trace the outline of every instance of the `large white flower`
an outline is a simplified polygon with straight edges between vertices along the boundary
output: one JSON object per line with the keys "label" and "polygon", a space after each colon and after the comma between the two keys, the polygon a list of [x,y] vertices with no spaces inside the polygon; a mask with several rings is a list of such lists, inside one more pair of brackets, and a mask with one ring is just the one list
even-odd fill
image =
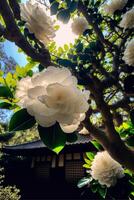
{"label": "large white flower", "polygon": [[77,19],[76,17],[71,25],[72,31],[73,32],[77,35],[79,35],[83,34],[83,33],[87,28],[88,30],[88,24],[87,20],[83,17],[77,17]]}
{"label": "large white flower", "polygon": [[112,14],[117,10],[122,10],[126,4],[127,4],[128,0],[112,0],[110,1],[111,0],[107,1],[103,6],[103,11],[104,9],[105,13],[113,15]]}
{"label": "large white flower", "polygon": [[[20,98],[20,102],[19,104],[26,108],[27,108],[28,113],[35,117],[36,121],[43,127],[49,127],[53,125],[58,121],[64,132],[69,133],[75,131],[78,127],[81,121],[83,121],[85,117],[85,113],[89,107],[88,101],[89,97],[89,92],[85,90],[83,92],[77,88],[77,80],[71,73],[68,69],[64,68],[58,68],[51,66],[46,69],[43,72],[39,73],[32,78],[24,79],[20,81],[17,88],[16,97]],[[29,85],[26,87],[27,82]]]}
{"label": "large white flower", "polygon": [[130,28],[128,29],[134,28],[134,8],[132,8],[132,9],[128,11],[124,14],[122,19],[120,23],[120,27],[124,28],[125,29]]}
{"label": "large white flower", "polygon": [[102,151],[104,152],[98,152],[95,157],[92,163],[91,169],[91,173],[92,177],[96,180],[102,185],[106,185],[107,187],[114,186],[116,183],[118,178],[120,178],[124,177],[124,172],[122,166],[117,162],[109,155],[107,151]]}
{"label": "large white flower", "polygon": [[134,66],[134,39],[133,39],[129,41],[124,52],[123,61],[124,59],[125,63],[131,66]]}
{"label": "large white flower", "polygon": [[43,4],[36,2],[38,1],[32,0],[30,0],[25,3],[20,4],[20,9],[21,19],[26,22],[26,26],[29,30],[30,32],[35,34],[36,38],[43,42],[45,44],[46,44],[50,41],[55,37],[55,31],[53,27],[53,22],[52,22],[50,17],[46,15],[46,8]]}
{"label": "large white flower", "polygon": [[18,103],[18,105],[25,108],[27,103],[29,100],[28,96],[27,94],[29,89],[33,87],[32,85],[31,78],[29,77],[27,77],[22,79],[18,82],[17,87],[16,94],[16,98],[19,98],[20,100]]}

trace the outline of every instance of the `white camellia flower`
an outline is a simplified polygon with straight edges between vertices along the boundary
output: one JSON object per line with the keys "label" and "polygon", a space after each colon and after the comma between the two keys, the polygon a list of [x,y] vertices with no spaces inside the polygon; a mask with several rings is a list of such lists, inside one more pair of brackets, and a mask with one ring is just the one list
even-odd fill
{"label": "white camellia flower", "polygon": [[104,5],[103,3],[103,11],[104,9],[105,13],[113,15],[112,14],[117,10],[122,10],[125,6],[127,4],[128,0],[112,0],[110,1],[111,0],[107,1]]}
{"label": "white camellia flower", "polygon": [[119,26],[125,29],[130,28],[128,29],[134,28],[134,8],[132,8],[132,9],[128,11],[124,14],[122,19],[119,25],[121,25]]}
{"label": "white camellia flower", "polygon": [[122,59],[126,62],[125,63],[131,66],[134,66],[134,39],[133,39],[129,41],[124,52],[124,55]]}
{"label": "white camellia flower", "polygon": [[68,69],[64,68],[58,68],[51,66],[45,70],[37,74],[31,78],[25,78],[20,81],[17,88],[16,97],[20,99],[19,105],[27,109],[28,113],[33,116],[34,116],[36,120],[41,126],[45,127],[49,127],[53,125],[57,122],[59,123],[64,132],[69,133],[75,131],[78,127],[81,121],[83,121],[85,117],[85,113],[89,107],[88,101],[89,97],[89,91],[84,90],[82,91],[77,88],[77,80],[71,73]]}
{"label": "white camellia flower", "polygon": [[124,171],[121,165],[117,162],[109,155],[107,151],[101,151],[103,152],[98,152],[95,157],[92,163],[91,168],[91,173],[92,177],[96,180],[102,185],[106,185],[107,187],[114,186],[116,183],[118,178],[120,178],[124,177]]}
{"label": "white camellia flower", "polygon": [[77,17],[77,19],[76,17],[71,25],[72,31],[72,32],[76,34],[76,35],[80,35],[84,33],[83,32],[87,29],[88,29],[88,24],[87,20],[83,17]]}
{"label": "white camellia flower", "polygon": [[22,107],[26,107],[26,102],[30,100],[29,99],[27,95],[28,90],[33,87],[32,85],[31,78],[29,77],[25,77],[27,78],[24,78],[19,81],[17,86],[16,97],[17,98],[21,99],[18,103],[18,105]]}
{"label": "white camellia flower", "polygon": [[20,9],[21,19],[27,23],[25,25],[31,33],[34,33],[36,38],[41,41],[45,44],[46,44],[52,40],[55,36],[55,31],[53,26],[53,22],[52,22],[50,17],[46,15],[46,8],[43,4],[36,2],[38,1],[32,0],[30,0],[25,3],[20,4]]}

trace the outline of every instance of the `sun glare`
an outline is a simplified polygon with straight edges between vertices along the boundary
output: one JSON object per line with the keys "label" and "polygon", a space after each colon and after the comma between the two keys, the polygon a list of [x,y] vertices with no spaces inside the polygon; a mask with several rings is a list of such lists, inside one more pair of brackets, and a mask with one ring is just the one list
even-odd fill
{"label": "sun glare", "polygon": [[74,40],[78,37],[72,32],[71,27],[71,22],[72,24],[71,19],[68,24],[63,24],[62,22],[58,22],[58,25],[60,25],[60,27],[58,31],[56,33],[56,38],[55,36],[54,40],[59,48],[60,45],[61,47],[65,45],[64,44],[74,43]]}

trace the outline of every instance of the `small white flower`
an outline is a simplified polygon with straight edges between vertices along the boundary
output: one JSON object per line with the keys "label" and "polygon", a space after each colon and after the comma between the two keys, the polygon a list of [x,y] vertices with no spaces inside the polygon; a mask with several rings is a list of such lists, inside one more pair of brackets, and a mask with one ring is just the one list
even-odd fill
{"label": "small white flower", "polygon": [[117,162],[109,155],[107,151],[102,151],[104,152],[98,152],[95,157],[92,163],[91,169],[91,173],[92,177],[96,180],[102,185],[106,185],[107,187],[114,186],[116,183],[118,178],[120,178],[124,177],[124,171],[121,165]]}
{"label": "small white flower", "polygon": [[[55,124],[57,120],[64,132],[69,133],[75,131],[78,127],[81,121],[83,121],[85,117],[85,113],[89,107],[88,101],[89,97],[89,92],[85,90],[83,92],[77,88],[77,80],[71,73],[68,69],[64,68],[58,68],[51,66],[45,70],[31,78],[32,79],[28,78],[28,80],[22,79],[19,83],[17,88],[16,97],[20,99],[19,105],[25,107],[30,114],[35,117],[36,121],[43,127],[49,127]],[[30,84],[26,87],[27,83]]]}
{"label": "small white flower", "polygon": [[125,29],[130,28],[128,29],[134,28],[134,8],[132,8],[132,9],[128,11],[124,14],[122,19],[120,23],[120,27],[124,28]]}
{"label": "small white flower", "polygon": [[36,2],[38,1],[32,0],[30,0],[25,3],[20,4],[20,9],[21,19],[26,22],[25,26],[27,27],[30,32],[35,34],[36,38],[43,42],[45,44],[46,44],[50,41],[55,37],[55,31],[53,26],[53,22],[52,22],[50,17],[46,15],[46,8],[43,4]]}
{"label": "small white flower", "polygon": [[129,41],[124,52],[124,55],[122,59],[126,62],[125,63],[131,66],[134,66],[134,39],[133,39]]}
{"label": "small white flower", "polygon": [[77,17],[77,19],[76,17],[71,25],[72,31],[72,32],[76,34],[76,35],[80,35],[84,33],[83,32],[87,29],[88,29],[88,24],[87,20],[83,17]]}
{"label": "small white flower", "polygon": [[103,11],[104,9],[105,13],[113,15],[112,14],[117,10],[122,10],[125,6],[127,4],[128,0],[110,0],[112,1],[107,1],[103,6]]}

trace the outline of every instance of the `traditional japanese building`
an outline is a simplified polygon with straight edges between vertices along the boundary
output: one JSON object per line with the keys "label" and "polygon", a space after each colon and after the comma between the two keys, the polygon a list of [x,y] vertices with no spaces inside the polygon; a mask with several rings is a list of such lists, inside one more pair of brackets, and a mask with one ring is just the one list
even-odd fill
{"label": "traditional japanese building", "polygon": [[[85,176],[85,170],[83,167],[83,157],[86,152],[91,151],[95,151],[94,146],[90,142],[90,136],[84,136],[79,134],[77,142],[71,143],[67,142],[65,148],[57,155],[46,147],[42,141],[40,140],[23,144],[16,145],[10,146],[5,146],[3,149],[4,154],[8,157],[6,164],[5,162],[6,175],[6,179],[8,183],[15,184],[21,189],[22,193],[23,199],[48,199],[52,199],[79,198],[79,191],[76,186],[79,179]],[[18,162],[17,159],[14,158],[18,158]]]}

